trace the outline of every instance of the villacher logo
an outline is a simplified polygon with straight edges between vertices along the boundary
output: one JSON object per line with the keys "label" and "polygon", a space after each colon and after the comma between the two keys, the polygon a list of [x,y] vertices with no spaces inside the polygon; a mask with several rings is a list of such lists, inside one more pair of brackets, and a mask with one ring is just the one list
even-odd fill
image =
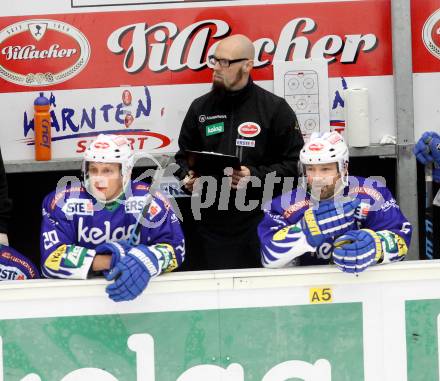
{"label": "villacher logo", "polygon": [[64,22],[46,19],[36,19],[23,21],[10,25],[0,31],[0,77],[12,83],[24,86],[48,86],[66,81],[75,76],[86,66],[90,56],[90,46],[88,40],[78,29]]}
{"label": "villacher logo", "polygon": [[440,8],[431,15],[425,23],[423,28],[422,35],[423,41],[428,51],[438,59],[440,59]]}

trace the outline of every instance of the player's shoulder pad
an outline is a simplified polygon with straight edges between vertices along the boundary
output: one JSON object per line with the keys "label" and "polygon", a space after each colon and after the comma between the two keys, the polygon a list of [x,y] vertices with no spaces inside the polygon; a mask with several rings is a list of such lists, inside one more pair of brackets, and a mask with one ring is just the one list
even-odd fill
{"label": "player's shoulder pad", "polygon": [[301,188],[297,188],[285,196],[283,195],[278,198],[279,202],[278,208],[283,211],[281,213],[285,219],[289,219],[296,214],[303,214],[304,211],[309,208],[311,202],[310,198],[305,190]]}
{"label": "player's shoulder pad", "polygon": [[153,195],[155,200],[160,202],[158,203],[163,205],[167,210],[172,209],[171,206],[171,204],[168,198],[162,193],[158,191],[155,191]]}
{"label": "player's shoulder pad", "polygon": [[54,190],[45,197],[43,203],[43,208],[49,213],[54,212],[57,208],[60,209],[65,205],[66,201],[72,198],[80,198],[84,199],[91,198],[89,194],[85,189],[80,183],[76,183],[63,188]]}
{"label": "player's shoulder pad", "polygon": [[391,192],[389,190],[383,182],[376,178],[365,178],[357,176],[349,176],[349,186],[348,195],[357,197],[363,199],[366,195],[370,198],[375,202],[382,202],[385,200],[392,198]]}
{"label": "player's shoulder pad", "polygon": [[151,221],[158,220],[163,220],[161,219],[170,212],[173,217],[174,214],[170,203],[164,195],[159,192],[155,192],[150,203],[148,211],[148,216]]}
{"label": "player's shoulder pad", "polygon": [[132,192],[134,196],[143,196],[147,194],[150,190],[150,184],[143,182],[132,182],[131,185]]}
{"label": "player's shoulder pad", "polygon": [[0,245],[0,281],[7,280],[16,280],[35,279],[40,277],[39,271],[35,265],[25,256],[14,249],[8,246],[4,245]]}

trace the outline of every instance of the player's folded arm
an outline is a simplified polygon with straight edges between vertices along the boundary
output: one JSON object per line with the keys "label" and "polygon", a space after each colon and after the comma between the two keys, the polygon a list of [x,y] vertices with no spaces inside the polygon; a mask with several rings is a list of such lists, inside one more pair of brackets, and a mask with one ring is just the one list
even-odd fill
{"label": "player's folded arm", "polygon": [[52,278],[86,279],[89,275],[93,260],[96,254],[94,250],[75,245],[75,232],[70,230],[70,222],[66,217],[60,208],[56,205],[51,205],[54,201],[53,195],[49,195],[43,202],[43,216],[40,241],[41,261],[41,267],[42,273],[45,277]]}
{"label": "player's folded arm", "polygon": [[307,243],[306,237],[299,222],[289,225],[285,219],[274,211],[265,211],[264,217],[258,227],[258,234],[261,245],[261,260],[264,267],[271,268],[278,268],[294,266],[294,259],[306,253],[315,251],[315,249]]}

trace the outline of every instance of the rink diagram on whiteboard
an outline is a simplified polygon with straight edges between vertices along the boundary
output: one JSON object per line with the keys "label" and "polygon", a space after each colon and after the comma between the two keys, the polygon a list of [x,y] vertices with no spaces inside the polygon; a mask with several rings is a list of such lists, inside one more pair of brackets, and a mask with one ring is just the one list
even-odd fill
{"label": "rink diagram on whiteboard", "polygon": [[284,74],[284,97],[295,112],[302,130],[307,135],[320,130],[319,97],[319,92],[318,73],[313,70],[301,71],[289,71]]}
{"label": "rink diagram on whiteboard", "polygon": [[329,130],[329,108],[328,85],[328,67],[326,62],[322,60],[299,60],[297,61],[278,61],[274,62],[274,91],[276,95],[284,98],[296,114],[303,135],[307,140],[313,132],[321,132]]}

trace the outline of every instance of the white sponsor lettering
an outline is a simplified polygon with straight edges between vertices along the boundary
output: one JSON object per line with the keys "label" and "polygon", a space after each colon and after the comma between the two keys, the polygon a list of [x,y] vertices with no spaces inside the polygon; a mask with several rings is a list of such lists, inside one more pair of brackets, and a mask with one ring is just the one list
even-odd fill
{"label": "white sponsor lettering", "polygon": [[105,242],[114,241],[125,240],[129,238],[131,233],[134,228],[134,224],[127,226],[128,227],[123,226],[112,229],[110,221],[104,221],[104,231],[97,227],[92,227],[84,226],[84,219],[80,216],[78,223],[78,240],[81,244],[81,242],[92,243],[97,245]]}
{"label": "white sponsor lettering", "polygon": [[132,248],[129,252],[129,253],[137,258],[144,264],[148,271],[151,276],[155,276],[158,272],[158,269],[154,265],[151,260],[151,259],[146,256],[141,250],[136,248]]}
{"label": "white sponsor lettering", "polygon": [[392,200],[387,200],[381,207],[381,208],[383,211],[387,211],[392,208],[398,208],[398,207],[397,203],[395,199],[390,199]]}
{"label": "white sponsor lettering", "polygon": [[86,199],[72,198],[67,200],[65,204],[63,205],[62,210],[64,214],[69,216],[76,215],[93,215],[94,209],[92,200]]}
{"label": "white sponsor lettering", "polygon": [[330,243],[326,242],[324,242],[318,249],[316,255],[317,253],[317,257],[322,259],[327,260],[331,257],[332,251],[332,246]]}
{"label": "white sponsor lettering", "polygon": [[36,49],[35,45],[15,46],[7,46],[2,49],[1,53],[5,56],[6,60],[27,60],[38,59],[57,58],[61,58],[70,57],[78,51],[75,49],[60,49],[60,45],[56,44],[52,44],[47,50],[40,50]]}
{"label": "white sponsor lettering", "polygon": [[[145,23],[141,23],[126,25],[114,31],[107,40],[107,46],[110,51],[118,55],[124,53],[123,66],[125,71],[132,73],[137,73],[145,67],[154,72],[160,72],[165,70],[180,71],[185,69],[200,70],[207,66],[206,57],[213,54],[218,43],[218,40],[206,51],[211,38],[216,40],[229,34],[230,28],[226,21],[215,19],[208,19],[191,24],[179,32],[178,26],[171,22],[162,22],[149,26]],[[374,34],[348,34],[343,36],[333,35],[325,35],[318,39],[312,37],[318,28],[317,24],[312,18],[300,17],[288,22],[283,28],[277,41],[264,37],[254,41],[255,51],[254,67],[264,67],[271,63],[269,59],[261,60],[261,57],[273,56],[273,60],[288,61],[294,59],[300,60],[309,58],[324,59],[329,62],[353,63],[359,60],[359,54],[371,52],[377,47],[378,37]],[[131,42],[126,46],[122,46],[122,42],[131,37]],[[209,119],[199,116],[200,121]]]}
{"label": "white sponsor lettering", "polygon": [[[326,359],[321,358],[313,363],[300,360],[289,360],[276,364],[263,375],[261,381],[278,381],[294,379],[299,379],[313,381],[332,381],[331,363]],[[156,373],[156,369],[157,361],[155,357],[155,339],[148,333],[137,333],[129,336],[127,340],[127,348],[136,353],[136,361],[133,367],[135,376],[137,381],[143,381],[147,380],[152,381],[158,380]],[[175,381],[213,380],[234,381],[241,381],[245,380],[245,370],[240,363],[231,363],[225,368],[218,365],[208,364],[198,364],[183,371]],[[118,379],[112,374],[105,370],[97,368],[88,367],[72,370],[61,379],[61,381],[93,380],[102,381],[117,381]],[[41,377],[37,374],[33,373],[25,376],[21,381],[28,380],[41,381]],[[3,369],[3,339],[0,335],[0,369]]]}
{"label": "white sponsor lettering", "polygon": [[133,196],[128,198],[125,202],[125,212],[131,214],[136,214],[141,212],[146,203],[146,197],[144,196]]}
{"label": "white sponsor lettering", "polygon": [[255,147],[255,140],[240,139],[236,139],[236,146],[251,147]]}
{"label": "white sponsor lettering", "polygon": [[203,123],[204,122],[208,120],[221,119],[227,119],[227,116],[225,115],[216,115],[212,116],[200,115],[199,118],[199,122]]}
{"label": "white sponsor lettering", "polygon": [[10,266],[0,265],[0,280],[12,280],[21,279],[19,280],[27,279],[23,272],[18,269],[15,267]]}
{"label": "white sponsor lettering", "polygon": [[[219,20],[204,20],[188,26],[179,33],[176,25],[171,22],[164,22],[149,26],[145,23],[141,23],[124,26],[114,31],[107,40],[107,47],[112,53],[119,54],[125,52],[123,68],[130,73],[135,73],[140,71],[148,60],[148,67],[151,71],[158,72],[167,69],[174,71],[179,71],[186,68],[197,70],[206,66],[204,59],[206,44],[209,37],[218,38],[225,36],[231,30],[226,22]],[[126,48],[121,45],[123,35],[130,35],[131,31],[131,44]],[[152,42],[148,47],[148,41]],[[208,55],[212,54],[211,50]]]}

